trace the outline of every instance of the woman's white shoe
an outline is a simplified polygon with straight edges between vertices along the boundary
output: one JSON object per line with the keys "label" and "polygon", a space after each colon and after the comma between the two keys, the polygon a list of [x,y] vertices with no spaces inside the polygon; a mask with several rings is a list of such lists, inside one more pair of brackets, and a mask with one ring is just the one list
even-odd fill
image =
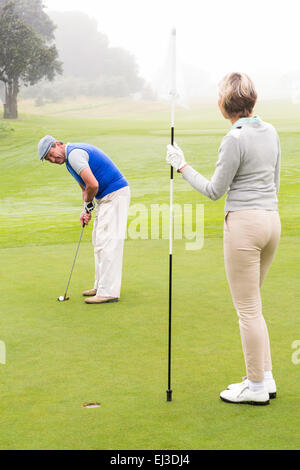
{"label": "woman's white shoe", "polygon": [[[264,385],[269,394],[269,398],[271,399],[276,398],[276,384],[274,379],[270,379],[272,380],[265,380]],[[230,384],[227,388],[228,390],[232,390],[235,388],[239,387],[243,387],[244,385],[248,386],[248,379],[245,377],[243,377],[243,381],[239,383]]]}
{"label": "woman's white shoe", "polygon": [[269,394],[265,387],[263,390],[255,391],[251,391],[246,383],[242,387],[235,387],[232,389],[228,389],[221,392],[220,397],[223,401],[231,403],[241,404],[262,405],[269,405]]}

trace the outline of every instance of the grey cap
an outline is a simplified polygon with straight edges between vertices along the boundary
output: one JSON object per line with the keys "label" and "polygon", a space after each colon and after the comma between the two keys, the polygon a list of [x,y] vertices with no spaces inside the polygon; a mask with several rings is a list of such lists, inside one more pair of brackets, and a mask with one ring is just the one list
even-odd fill
{"label": "grey cap", "polygon": [[40,157],[40,160],[43,160],[49,151],[51,146],[57,140],[53,137],[48,135],[41,139],[38,145],[38,153]]}

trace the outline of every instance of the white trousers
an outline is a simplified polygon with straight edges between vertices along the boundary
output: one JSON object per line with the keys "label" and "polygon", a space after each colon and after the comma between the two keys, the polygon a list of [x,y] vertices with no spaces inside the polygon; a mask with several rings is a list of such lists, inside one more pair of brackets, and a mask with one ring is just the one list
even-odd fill
{"label": "white trousers", "polygon": [[122,274],[123,250],[127,224],[127,220],[130,201],[130,191],[129,186],[117,190],[96,201],[96,213],[93,227],[92,240],[94,248],[95,266],[95,282],[94,287],[97,291],[97,296],[120,298]]}

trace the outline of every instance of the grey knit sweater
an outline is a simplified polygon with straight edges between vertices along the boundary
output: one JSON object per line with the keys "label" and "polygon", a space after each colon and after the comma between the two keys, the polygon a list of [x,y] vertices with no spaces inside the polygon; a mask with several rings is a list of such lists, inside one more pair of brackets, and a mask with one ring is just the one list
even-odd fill
{"label": "grey knit sweater", "polygon": [[225,204],[225,212],[242,210],[257,209],[278,210],[278,201],[277,197],[280,181],[280,144],[277,132],[271,124],[264,122],[257,116],[253,118],[241,118],[235,123],[230,131],[223,139],[219,151],[219,157],[211,182],[191,167],[187,166],[182,173],[183,178],[190,183],[193,188],[213,200],[217,200],[228,192]]}

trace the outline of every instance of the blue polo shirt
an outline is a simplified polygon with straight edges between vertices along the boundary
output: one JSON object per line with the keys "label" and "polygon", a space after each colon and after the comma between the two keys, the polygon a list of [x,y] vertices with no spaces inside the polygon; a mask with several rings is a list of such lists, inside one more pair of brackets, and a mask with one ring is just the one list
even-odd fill
{"label": "blue polo shirt", "polygon": [[99,185],[99,190],[95,197],[98,199],[102,198],[108,194],[129,185],[127,181],[118,168],[108,156],[103,151],[96,147],[85,143],[71,143],[66,146],[66,167],[71,174],[80,185],[84,187],[86,186],[80,175],[78,175],[69,162],[69,156],[72,150],[79,149],[83,150],[89,154],[89,161],[88,163],[91,170]]}

